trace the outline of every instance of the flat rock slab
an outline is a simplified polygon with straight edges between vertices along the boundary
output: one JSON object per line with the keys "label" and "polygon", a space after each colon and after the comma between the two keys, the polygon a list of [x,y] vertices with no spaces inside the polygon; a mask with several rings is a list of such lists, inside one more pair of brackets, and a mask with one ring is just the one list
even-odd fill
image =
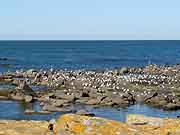
{"label": "flat rock slab", "polygon": [[0,135],[45,135],[47,133],[48,129],[48,122],[44,121],[23,121],[7,120],[0,120]]}
{"label": "flat rock slab", "polygon": [[[127,118],[127,123],[124,123],[106,119],[102,118],[96,117],[83,116],[74,114],[66,114],[55,120],[53,120],[53,124],[49,122],[49,123],[45,121],[26,121],[4,120],[0,120],[0,135],[180,135],[180,120],[178,119],[166,119],[147,117],[140,115],[129,115]],[[50,124],[52,124],[51,127],[53,127],[51,131],[49,131]],[[160,122],[160,124],[156,124],[155,122]],[[136,123],[140,123],[139,125]]]}
{"label": "flat rock slab", "polygon": [[[136,123],[138,122],[142,124],[138,125],[134,125],[126,123],[123,123],[115,121],[102,118],[94,117],[83,116],[71,114],[67,114],[69,115],[64,115],[60,117],[57,121],[56,129],[56,133],[59,135],[69,135],[67,134],[76,135],[180,135],[180,120],[176,119],[168,119],[154,118],[150,117],[150,118],[142,116],[143,117],[138,116],[140,119],[136,119]],[[145,119],[145,124],[141,119]],[[137,116],[136,115],[132,117],[134,118]],[[132,119],[133,121],[134,123],[134,119]],[[156,122],[157,119],[157,124]]]}

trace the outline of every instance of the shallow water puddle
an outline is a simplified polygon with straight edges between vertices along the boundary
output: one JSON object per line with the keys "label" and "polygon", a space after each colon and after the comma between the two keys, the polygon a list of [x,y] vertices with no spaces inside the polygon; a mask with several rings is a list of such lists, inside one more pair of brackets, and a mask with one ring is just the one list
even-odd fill
{"label": "shallow water puddle", "polygon": [[48,89],[47,86],[41,85],[30,85],[30,86],[34,91],[43,90],[47,90]]}
{"label": "shallow water puddle", "polygon": [[[95,108],[88,106],[78,106],[74,107],[74,110],[85,109],[93,113],[95,113],[96,116],[102,117],[119,121],[125,121],[128,114],[141,114],[149,116],[158,117],[162,117],[162,118],[166,117],[175,118],[179,115],[180,115],[180,110],[178,111],[174,111],[170,112],[161,110],[159,109],[155,109],[145,105],[137,104],[138,105],[133,105],[129,107],[125,108],[120,108],[116,109],[112,108]],[[40,114],[33,114],[29,115],[23,113],[27,109],[33,110],[36,112],[40,111],[41,109],[38,102],[36,102],[32,104],[27,104],[22,102],[10,101],[0,101],[0,119],[6,119],[25,120],[50,120],[50,119],[59,117],[62,113],[63,114],[65,113],[57,112],[56,112],[49,114],[44,115]]]}
{"label": "shallow water puddle", "polygon": [[7,84],[0,84],[0,90],[3,89],[3,90],[10,89],[15,89],[16,86],[15,85]]}

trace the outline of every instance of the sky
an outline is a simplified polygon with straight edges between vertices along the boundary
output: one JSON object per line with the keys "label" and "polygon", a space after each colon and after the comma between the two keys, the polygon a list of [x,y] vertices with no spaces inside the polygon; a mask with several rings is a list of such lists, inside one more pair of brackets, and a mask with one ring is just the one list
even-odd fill
{"label": "sky", "polygon": [[3,40],[50,40],[99,40],[126,40],[133,39],[131,40],[162,39],[180,39],[180,0],[0,0],[0,39]]}

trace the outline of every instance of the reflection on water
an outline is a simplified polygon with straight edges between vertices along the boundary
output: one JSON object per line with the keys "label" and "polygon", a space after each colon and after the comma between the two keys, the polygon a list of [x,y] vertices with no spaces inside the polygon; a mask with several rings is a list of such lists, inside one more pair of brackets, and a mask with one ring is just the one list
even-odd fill
{"label": "reflection on water", "polygon": [[0,83],[0,89],[5,89],[3,90],[8,89],[13,89],[17,86],[14,85],[2,83]]}
{"label": "reflection on water", "polygon": [[56,118],[62,113],[57,112],[46,115],[34,114],[30,115],[24,114],[24,111],[27,109],[31,109],[37,112],[40,110],[40,107],[38,102],[32,103],[34,104],[30,103],[32,104],[22,102],[10,101],[0,101],[0,119],[5,119],[22,120],[50,120],[52,118]]}
{"label": "reflection on water", "polygon": [[23,111],[27,110],[31,110],[35,112],[37,112],[41,111],[41,106],[40,108],[39,102],[29,103],[28,103],[21,101],[22,102],[18,102],[19,106],[19,111],[25,112]]}
{"label": "reflection on water", "polygon": [[31,85],[30,87],[35,91],[43,90],[47,90],[47,86],[43,85]]}
{"label": "reflection on water", "polygon": [[26,110],[27,109],[29,110],[33,110],[33,103],[19,102],[19,108],[21,112],[22,110],[22,112]]}
{"label": "reflection on water", "polygon": [[[120,108],[116,109],[108,108],[95,108],[88,106],[74,106],[74,110],[85,109],[86,109],[91,112],[95,113],[96,116],[102,117],[115,120],[121,121],[125,121],[127,115],[130,114],[141,114],[149,116],[158,117],[163,117],[161,118],[167,117],[176,118],[179,114],[180,116],[180,111],[174,111],[170,112],[152,108],[145,105],[138,104],[125,108]],[[5,119],[24,120],[51,120],[49,119],[60,117],[58,116],[64,113],[56,112],[50,114],[42,115],[38,114],[34,114],[30,115],[24,114],[24,111],[27,109],[37,112],[41,110],[38,102],[32,103],[31,104],[22,102],[8,101],[1,101],[0,104],[0,119]]]}
{"label": "reflection on water", "polygon": [[126,116],[129,114],[140,114],[152,117],[157,117],[166,118],[164,117],[176,118],[178,118],[176,117],[180,115],[180,110],[178,111],[165,111],[160,109],[156,109],[146,105],[140,104],[135,104],[137,105],[133,105],[126,108],[120,108],[116,109],[108,108],[96,108],[98,109],[90,108],[88,109],[89,111],[95,113],[97,117],[98,116],[111,119],[120,121],[124,121],[126,120]]}

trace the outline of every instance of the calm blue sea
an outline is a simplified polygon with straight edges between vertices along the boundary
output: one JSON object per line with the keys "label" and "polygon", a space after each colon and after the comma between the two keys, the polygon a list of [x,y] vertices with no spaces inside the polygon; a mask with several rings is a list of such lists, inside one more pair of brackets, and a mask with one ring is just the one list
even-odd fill
{"label": "calm blue sea", "polygon": [[[45,69],[50,67],[64,69],[106,69],[106,68],[110,69],[118,67],[127,66],[141,66],[146,65],[150,63],[157,64],[175,64],[180,63],[180,41],[0,41],[0,58],[7,58],[10,60],[0,60],[0,72],[11,70],[19,69],[38,68],[43,68]],[[8,67],[4,64],[10,64]]]}

